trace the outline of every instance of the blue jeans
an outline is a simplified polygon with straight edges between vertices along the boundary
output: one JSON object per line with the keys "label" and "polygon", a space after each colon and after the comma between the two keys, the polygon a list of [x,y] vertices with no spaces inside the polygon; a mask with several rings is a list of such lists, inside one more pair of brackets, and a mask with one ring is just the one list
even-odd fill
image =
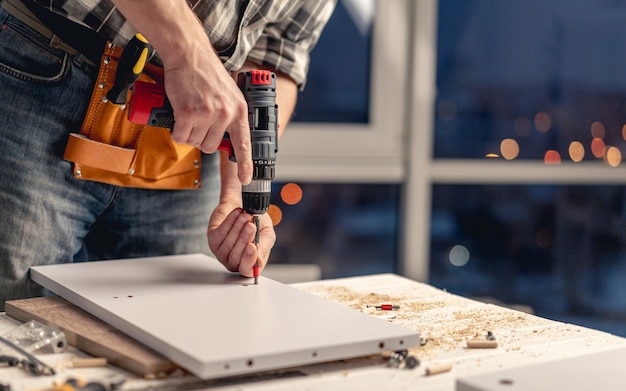
{"label": "blue jeans", "polygon": [[167,191],[124,188],[93,182],[77,180],[73,177],[71,164],[62,158],[69,133],[79,132],[97,74],[97,69],[85,63],[81,55],[73,57],[62,51],[49,46],[47,40],[0,8],[0,206],[0,311],[4,310],[5,300],[41,295],[42,289],[28,279],[29,266],[92,260],[127,258],[200,252],[209,254],[206,233],[209,216],[217,202],[219,193],[219,159],[217,155],[203,155],[203,187],[198,190]]}

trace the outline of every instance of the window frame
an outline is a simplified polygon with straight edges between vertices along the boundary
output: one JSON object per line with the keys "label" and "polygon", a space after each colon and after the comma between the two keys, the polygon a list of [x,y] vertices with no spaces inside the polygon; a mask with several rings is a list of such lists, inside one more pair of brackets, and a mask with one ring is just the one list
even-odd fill
{"label": "window frame", "polygon": [[278,181],[322,182],[327,183],[401,183],[406,176],[405,145],[405,135],[407,113],[409,54],[410,1],[406,0],[375,1],[375,20],[372,27],[371,74],[369,112],[370,122],[364,124],[308,123],[291,122],[280,141],[276,172]]}
{"label": "window frame", "polygon": [[414,25],[412,32],[412,80],[409,104],[412,108],[409,121],[408,162],[407,175],[400,212],[402,217],[399,266],[401,274],[418,281],[428,281],[430,258],[432,189],[435,184],[500,184],[504,185],[535,184],[626,184],[626,166],[611,167],[601,161],[563,162],[558,165],[548,165],[541,161],[507,161],[503,159],[433,159],[435,122],[434,123],[436,91],[438,0],[420,0],[412,10]]}

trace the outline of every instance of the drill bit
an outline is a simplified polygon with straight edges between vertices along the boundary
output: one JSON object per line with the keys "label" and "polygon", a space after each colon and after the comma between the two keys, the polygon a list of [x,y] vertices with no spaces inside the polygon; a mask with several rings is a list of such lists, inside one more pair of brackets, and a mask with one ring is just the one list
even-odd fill
{"label": "drill bit", "polygon": [[[259,216],[255,214],[253,217],[256,228],[256,232],[254,240],[254,244],[256,245],[258,250],[259,238]],[[253,267],[254,280],[254,284],[257,285],[258,283],[259,269],[258,260]]]}

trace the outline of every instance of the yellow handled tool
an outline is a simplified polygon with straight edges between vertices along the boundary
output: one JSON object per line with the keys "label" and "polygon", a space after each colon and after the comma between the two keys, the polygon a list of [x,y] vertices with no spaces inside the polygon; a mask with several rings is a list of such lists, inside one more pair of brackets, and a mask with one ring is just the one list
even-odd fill
{"label": "yellow handled tool", "polygon": [[107,99],[112,103],[122,105],[126,103],[128,96],[128,92],[141,73],[150,55],[152,50],[147,40],[141,34],[137,33],[128,43],[124,49],[117,67],[114,84],[107,94]]}

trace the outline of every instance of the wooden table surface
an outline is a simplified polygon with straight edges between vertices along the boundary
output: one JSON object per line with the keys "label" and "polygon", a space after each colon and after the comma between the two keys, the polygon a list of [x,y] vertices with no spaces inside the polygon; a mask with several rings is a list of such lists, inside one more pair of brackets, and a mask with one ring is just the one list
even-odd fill
{"label": "wooden table surface", "polygon": [[[299,289],[386,319],[390,322],[418,331],[427,341],[422,347],[410,349],[409,354],[419,359],[420,365],[413,369],[389,367],[387,355],[312,365],[270,373],[200,382],[192,376],[180,374],[157,380],[141,379],[112,366],[104,368],[70,368],[68,364],[73,357],[87,357],[84,353],[70,347],[65,353],[37,355],[40,359],[57,370],[57,375],[46,377],[31,377],[19,368],[0,368],[0,384],[10,384],[12,391],[44,389],[71,376],[87,379],[98,378],[114,374],[124,374],[127,378],[123,390],[145,389],[199,389],[203,387],[222,390],[377,390],[382,389],[405,390],[456,390],[456,378],[586,355],[626,347],[626,339],[595,330],[545,319],[523,312],[471,300],[392,274],[377,275],[294,284]],[[498,344],[496,349],[467,349],[467,340],[483,339],[488,331],[492,332]],[[0,317],[0,335],[20,324],[2,313]],[[440,364],[451,364],[451,371],[428,376],[426,369]],[[388,303],[401,306],[398,310],[391,312],[373,310],[370,306]]]}

